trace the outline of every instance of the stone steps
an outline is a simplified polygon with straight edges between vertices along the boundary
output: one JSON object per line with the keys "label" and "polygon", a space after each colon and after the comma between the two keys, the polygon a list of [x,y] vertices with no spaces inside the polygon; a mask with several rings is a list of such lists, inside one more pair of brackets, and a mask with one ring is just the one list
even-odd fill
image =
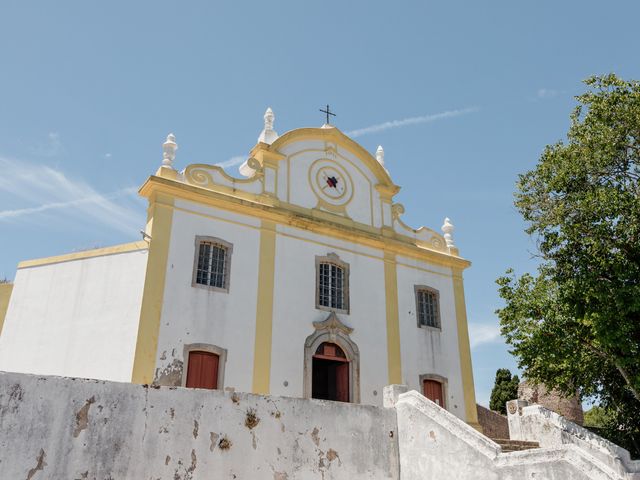
{"label": "stone steps", "polygon": [[503,452],[506,453],[516,451],[521,451],[533,449],[540,447],[538,442],[516,440],[504,439],[492,439],[501,446]]}

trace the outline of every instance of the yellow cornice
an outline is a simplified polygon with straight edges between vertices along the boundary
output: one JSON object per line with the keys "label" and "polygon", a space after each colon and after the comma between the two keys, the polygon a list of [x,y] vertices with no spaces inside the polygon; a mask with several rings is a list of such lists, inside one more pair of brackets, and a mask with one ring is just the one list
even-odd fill
{"label": "yellow cornice", "polygon": [[0,286],[0,335],[2,332],[5,317],[8,309],[10,299],[13,288],[13,283],[1,283]]}
{"label": "yellow cornice", "polygon": [[160,192],[173,197],[201,204],[212,206],[293,227],[367,246],[373,248],[387,250],[403,256],[415,258],[443,266],[464,269],[470,266],[470,262],[458,256],[454,256],[448,253],[430,249],[416,245],[416,239],[387,230],[384,235],[381,229],[376,228],[321,211],[294,206],[284,203],[274,204],[271,197],[256,195],[252,199],[244,198],[210,190],[161,177],[151,176],[142,186],[138,192],[147,199]]}
{"label": "yellow cornice", "polygon": [[270,145],[262,142],[260,142],[250,151],[250,155],[255,158],[263,165],[266,163],[267,165],[271,165],[275,167],[279,161],[283,160],[287,157],[277,151],[270,148]]}
{"label": "yellow cornice", "polygon": [[23,261],[18,264],[18,269],[26,268],[44,265],[64,262],[89,258],[129,252],[139,250],[144,250],[148,249],[148,244],[144,241],[138,241],[136,242],[126,243],[107,247],[94,249],[62,255],[48,257]]}
{"label": "yellow cornice", "polygon": [[297,129],[287,132],[274,141],[269,147],[269,150],[277,152],[287,144],[295,141],[308,140],[314,140],[331,141],[350,151],[364,162],[377,178],[380,184],[391,187],[400,188],[394,184],[385,168],[364,148],[335,127],[328,128],[303,128]]}
{"label": "yellow cornice", "polygon": [[374,186],[384,200],[391,201],[394,195],[395,195],[399,192],[401,187],[394,185],[378,184]]}

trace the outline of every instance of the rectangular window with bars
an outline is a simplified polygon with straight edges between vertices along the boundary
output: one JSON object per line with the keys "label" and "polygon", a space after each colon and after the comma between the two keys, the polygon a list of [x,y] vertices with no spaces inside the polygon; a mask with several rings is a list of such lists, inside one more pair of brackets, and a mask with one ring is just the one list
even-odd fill
{"label": "rectangular window with bars", "polygon": [[214,240],[209,240],[197,239],[196,252],[196,261],[194,279],[194,285],[199,285],[213,288],[228,291],[230,246]]}
{"label": "rectangular window with bars", "polygon": [[420,288],[416,287],[416,305],[418,321],[418,326],[422,326],[440,328],[439,296],[437,291],[427,288]]}
{"label": "rectangular window with bars", "polygon": [[321,306],[341,310],[347,310],[347,305],[345,277],[345,268],[330,262],[321,262],[318,266],[318,305]]}

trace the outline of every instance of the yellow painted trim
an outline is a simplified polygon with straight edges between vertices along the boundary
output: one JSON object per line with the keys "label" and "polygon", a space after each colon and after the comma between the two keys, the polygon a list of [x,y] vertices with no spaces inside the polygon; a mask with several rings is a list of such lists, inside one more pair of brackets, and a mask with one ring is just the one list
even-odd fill
{"label": "yellow painted trim", "polygon": [[[347,247],[308,238],[279,230],[278,235],[330,248],[338,249],[341,251],[348,252],[352,254],[378,260],[383,260],[383,256],[366,253],[361,250],[357,250]],[[206,218],[212,219],[248,228],[258,231],[261,227],[211,214],[196,211],[185,208],[174,206],[174,211],[178,211]],[[396,265],[440,276],[447,278],[451,278],[451,274],[438,271],[406,263],[400,261],[396,261]]]}
{"label": "yellow painted trim", "polygon": [[0,336],[3,328],[4,321],[8,308],[11,295],[13,288],[13,283],[4,283],[0,285]]}
{"label": "yellow painted trim", "polygon": [[174,206],[173,210],[202,217],[204,218],[213,219],[224,222],[253,229],[256,230],[260,230],[261,227],[253,224],[230,219],[215,215],[196,211],[186,208]]}
{"label": "yellow painted trim", "polygon": [[263,221],[260,236],[258,273],[258,284],[256,318],[253,376],[252,392],[258,394],[270,394],[270,377],[272,342],[273,310],[274,279],[275,269],[276,227],[274,222]]}
{"label": "yellow painted trim", "polygon": [[311,209],[293,208],[288,204],[270,205],[248,200],[158,177],[151,176],[140,189],[140,194],[145,197],[150,197],[155,193],[160,192],[199,204],[211,206],[233,212],[306,230],[381,250],[387,250],[399,255],[418,259],[446,267],[467,268],[470,262],[458,256],[454,256],[444,251],[433,250],[416,244],[416,240],[389,230],[388,235],[382,235],[382,230],[335,215]]}
{"label": "yellow painted trim", "polygon": [[58,263],[70,261],[103,256],[123,253],[140,250],[144,250],[148,249],[148,244],[143,241],[137,241],[108,247],[100,248],[67,254],[23,261],[18,264],[18,269]]}
{"label": "yellow painted trim", "polygon": [[466,422],[481,432],[483,430],[478,422],[474,383],[469,339],[464,290],[462,273],[462,269],[453,269],[453,282],[454,298],[457,326],[459,355],[460,357],[461,375],[463,386]]}
{"label": "yellow painted trim", "polygon": [[393,253],[385,252],[384,259],[384,268],[386,311],[387,345],[388,367],[388,378],[389,384],[403,384],[401,361],[401,352],[398,303],[397,272],[395,255]]}
{"label": "yellow painted trim", "polygon": [[147,225],[147,232],[151,237],[145,279],[132,375],[132,382],[140,384],[151,384],[153,380],[163,301],[173,215],[173,197],[157,194],[150,197],[149,218]]}
{"label": "yellow painted trim", "polygon": [[[379,260],[383,260],[382,256],[365,253],[361,250],[357,250],[347,247],[312,239],[289,233],[279,230],[278,235],[330,248],[336,248],[342,251],[369,258]],[[261,227],[246,223],[214,215],[174,206],[174,210],[206,218],[214,219],[220,221],[244,227],[250,228],[258,231]],[[448,278],[451,278],[451,274],[442,272],[406,263],[400,261],[396,261],[396,265]]]}

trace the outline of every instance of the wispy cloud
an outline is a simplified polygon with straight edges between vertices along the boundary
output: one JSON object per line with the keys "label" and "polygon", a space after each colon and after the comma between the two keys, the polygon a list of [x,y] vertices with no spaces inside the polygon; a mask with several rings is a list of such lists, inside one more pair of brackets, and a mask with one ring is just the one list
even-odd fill
{"label": "wispy cloud", "polygon": [[136,187],[130,187],[106,194],[97,194],[85,197],[67,201],[51,202],[43,204],[33,207],[21,208],[10,210],[0,210],[0,220],[4,219],[15,218],[23,216],[57,209],[81,206],[85,204],[99,204],[106,200],[112,200],[125,195],[130,195],[136,192]]}
{"label": "wispy cloud", "polygon": [[472,349],[485,344],[495,343],[501,340],[500,329],[497,324],[477,323],[469,323],[469,333],[470,345]]}
{"label": "wispy cloud", "polygon": [[3,174],[0,178],[0,194],[3,193],[13,201],[25,205],[18,208],[0,210],[0,222],[19,221],[38,215],[54,212],[58,218],[74,217],[83,223],[90,221],[135,236],[144,224],[143,210],[135,195],[136,189],[132,187],[124,188],[104,194],[97,191],[84,181],[70,178],[60,171],[45,165],[41,165],[0,157],[0,170]]}
{"label": "wispy cloud", "polygon": [[58,155],[63,152],[64,148],[59,133],[55,132],[48,132],[46,140],[43,144],[33,146],[29,148],[30,153],[36,156],[45,157],[54,157]]}
{"label": "wispy cloud", "polygon": [[239,165],[244,162],[247,158],[248,157],[241,155],[237,155],[239,156],[234,156],[227,160],[222,162],[216,163],[215,165],[220,167],[223,168],[228,168],[234,166]]}
{"label": "wispy cloud", "polygon": [[545,88],[539,88],[536,94],[538,99],[544,99],[556,97],[560,92],[557,90]]}
{"label": "wispy cloud", "polygon": [[445,111],[439,113],[390,121],[346,132],[347,135],[351,137],[357,137],[390,129],[399,128],[411,125],[434,122],[439,120],[461,116],[476,112],[480,110],[478,107],[470,107],[468,108]]}

